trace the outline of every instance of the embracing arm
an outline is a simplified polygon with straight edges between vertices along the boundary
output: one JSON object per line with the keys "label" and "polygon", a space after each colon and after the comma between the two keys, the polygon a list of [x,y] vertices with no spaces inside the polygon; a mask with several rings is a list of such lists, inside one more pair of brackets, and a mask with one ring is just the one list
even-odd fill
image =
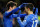
{"label": "embracing arm", "polygon": [[24,21],[23,19],[23,23],[20,18],[20,17],[21,16],[17,17],[17,20],[21,27],[22,26],[26,26],[27,24],[30,20],[30,16],[25,16]]}
{"label": "embracing arm", "polygon": [[20,18],[21,17],[17,17],[17,20],[20,25],[20,26],[24,26],[28,23],[26,21],[28,20],[23,20],[23,23]]}
{"label": "embracing arm", "polygon": [[9,17],[11,14],[16,12],[21,8],[25,7],[25,5],[23,5],[27,3],[24,3],[23,4],[18,7],[14,9],[10,12],[5,12],[4,16]]}
{"label": "embracing arm", "polygon": [[17,12],[19,9],[24,7],[23,3],[22,5],[21,5],[18,7],[14,9],[10,12],[5,12],[4,16],[8,17],[9,16],[13,13]]}
{"label": "embracing arm", "polygon": [[16,12],[21,8],[18,7],[14,9],[10,12],[8,12],[6,11],[4,15],[6,16],[6,17],[11,15],[11,14]]}
{"label": "embracing arm", "polygon": [[[13,18],[17,18],[17,15],[19,14],[13,14],[10,16],[9,17],[13,16],[11,17]],[[28,14],[20,14],[20,18],[22,18],[26,16]]]}

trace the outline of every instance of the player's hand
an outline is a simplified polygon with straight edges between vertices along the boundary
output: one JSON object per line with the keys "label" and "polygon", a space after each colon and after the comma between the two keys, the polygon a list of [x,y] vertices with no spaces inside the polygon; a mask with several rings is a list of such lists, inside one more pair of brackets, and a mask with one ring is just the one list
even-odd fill
{"label": "player's hand", "polygon": [[26,5],[22,4],[18,7],[21,8],[26,7],[24,6]]}
{"label": "player's hand", "polygon": [[17,20],[21,19],[20,18],[21,10],[19,10],[19,12],[17,16]]}
{"label": "player's hand", "polygon": [[25,7],[26,4],[30,4],[28,3],[24,3],[20,5],[19,8],[21,8]]}
{"label": "player's hand", "polygon": [[17,16],[18,17],[20,17],[21,11],[20,9],[19,12]]}

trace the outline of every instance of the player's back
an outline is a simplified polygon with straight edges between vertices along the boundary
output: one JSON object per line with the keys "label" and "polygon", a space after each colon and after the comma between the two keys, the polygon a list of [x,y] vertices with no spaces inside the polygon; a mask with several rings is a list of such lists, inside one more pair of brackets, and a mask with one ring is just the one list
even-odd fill
{"label": "player's back", "polygon": [[3,17],[4,23],[4,27],[12,27],[12,18],[11,17],[13,16],[9,17],[6,17],[7,13],[8,12],[5,12]]}
{"label": "player's back", "polygon": [[25,16],[28,18],[24,18],[27,20],[27,25],[24,27],[36,27],[38,22],[38,16],[33,14],[29,14],[31,15]]}

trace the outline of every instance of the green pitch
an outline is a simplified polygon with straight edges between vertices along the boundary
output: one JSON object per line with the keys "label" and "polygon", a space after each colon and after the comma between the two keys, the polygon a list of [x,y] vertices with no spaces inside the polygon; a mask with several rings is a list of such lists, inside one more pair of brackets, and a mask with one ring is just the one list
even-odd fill
{"label": "green pitch", "polygon": [[38,16],[38,20],[40,20],[40,16]]}

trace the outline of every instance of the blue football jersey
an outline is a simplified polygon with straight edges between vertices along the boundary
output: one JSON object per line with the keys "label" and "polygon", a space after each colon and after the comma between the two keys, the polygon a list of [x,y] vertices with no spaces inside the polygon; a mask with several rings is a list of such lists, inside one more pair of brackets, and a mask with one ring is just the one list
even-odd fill
{"label": "blue football jersey", "polygon": [[[17,16],[17,14],[8,14],[11,13],[6,11],[4,14],[3,18],[4,22],[4,27],[13,27],[12,24],[13,18],[16,18]],[[20,17],[22,18],[27,15],[25,14],[20,14]]]}
{"label": "blue football jersey", "polygon": [[38,16],[33,14],[29,14],[31,15],[25,16],[25,17],[23,21],[23,23],[20,18],[21,17],[17,17],[17,20],[21,27],[36,27],[38,22]]}
{"label": "blue football jersey", "polygon": [[13,14],[19,10],[21,8],[18,7],[16,8],[11,11],[10,12],[6,11],[3,16],[4,23],[4,27],[12,27],[12,22],[13,18],[12,14]]}

